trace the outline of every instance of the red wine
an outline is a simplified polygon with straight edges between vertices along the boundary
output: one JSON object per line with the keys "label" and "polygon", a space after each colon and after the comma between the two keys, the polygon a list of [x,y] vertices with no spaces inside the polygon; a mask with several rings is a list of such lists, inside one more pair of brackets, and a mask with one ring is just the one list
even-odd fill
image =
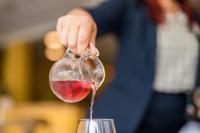
{"label": "red wine", "polygon": [[65,102],[77,102],[82,100],[86,97],[87,97],[90,92],[90,91],[92,88],[91,84],[89,82],[85,82],[77,80],[62,80],[64,81],[60,80],[62,81],[50,81],[50,84],[52,89],[56,96],[57,96],[62,100]]}

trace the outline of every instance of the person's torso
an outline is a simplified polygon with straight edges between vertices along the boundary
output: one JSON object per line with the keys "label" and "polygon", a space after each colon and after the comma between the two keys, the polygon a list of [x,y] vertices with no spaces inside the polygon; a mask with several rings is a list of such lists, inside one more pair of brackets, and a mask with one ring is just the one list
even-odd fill
{"label": "person's torso", "polygon": [[118,59],[116,65],[116,70],[117,74],[115,80],[114,78],[114,83],[115,83],[122,86],[126,85],[128,89],[128,91],[132,91],[132,88],[137,87],[145,87],[151,89],[153,88],[153,84],[155,79],[156,71],[156,66],[157,38],[157,26],[155,22],[149,16],[147,8],[144,6],[138,6],[137,8],[133,8],[133,5],[129,5],[129,6],[126,11],[123,22],[122,23],[120,27],[119,25],[119,30],[117,33],[118,39],[119,37],[120,46],[120,50],[118,54]]}

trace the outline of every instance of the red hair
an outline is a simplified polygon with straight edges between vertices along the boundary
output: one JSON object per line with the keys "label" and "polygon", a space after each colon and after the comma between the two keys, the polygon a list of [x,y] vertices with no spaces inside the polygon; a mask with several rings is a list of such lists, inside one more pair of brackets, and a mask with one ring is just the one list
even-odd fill
{"label": "red hair", "polygon": [[[151,18],[158,24],[162,23],[166,20],[163,19],[165,19],[163,15],[163,11],[159,5],[157,1],[158,0],[145,0],[145,4],[146,4],[149,10]],[[187,16],[190,23],[191,24],[195,21],[193,16],[193,12],[189,4],[189,1],[187,0],[176,0],[180,5],[182,9],[185,13]]]}

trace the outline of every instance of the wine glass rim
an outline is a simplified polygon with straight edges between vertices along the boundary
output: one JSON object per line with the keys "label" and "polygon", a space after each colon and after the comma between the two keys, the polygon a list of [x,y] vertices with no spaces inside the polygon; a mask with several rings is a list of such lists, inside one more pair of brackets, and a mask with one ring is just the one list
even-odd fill
{"label": "wine glass rim", "polygon": [[96,121],[100,120],[101,121],[115,121],[113,119],[101,118],[95,118],[93,119],[81,119],[78,121],[90,121],[91,120]]}

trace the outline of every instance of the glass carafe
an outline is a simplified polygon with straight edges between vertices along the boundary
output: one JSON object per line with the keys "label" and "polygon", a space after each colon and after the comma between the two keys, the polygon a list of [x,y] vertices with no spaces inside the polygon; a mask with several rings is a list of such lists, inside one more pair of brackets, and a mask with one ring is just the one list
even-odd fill
{"label": "glass carafe", "polygon": [[80,101],[87,97],[91,90],[92,89],[96,89],[101,85],[104,80],[105,76],[105,72],[104,67],[101,61],[99,60],[98,55],[96,56],[92,55],[89,50],[88,50],[80,56],[75,55],[70,49],[67,49],[67,50],[63,58],[57,61],[52,67],[50,71],[49,78],[49,80],[50,86],[53,92],[57,97],[65,102],[67,102],[71,103]]}

